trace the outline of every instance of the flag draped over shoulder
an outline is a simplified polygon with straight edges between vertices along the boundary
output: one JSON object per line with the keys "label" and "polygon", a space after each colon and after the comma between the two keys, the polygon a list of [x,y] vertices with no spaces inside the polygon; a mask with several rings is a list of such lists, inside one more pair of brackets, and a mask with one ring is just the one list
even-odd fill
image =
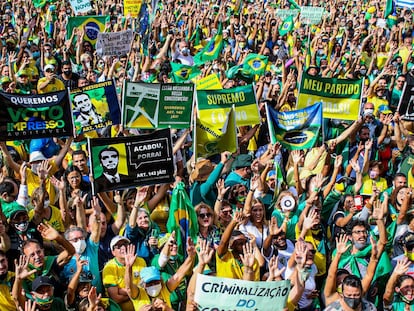
{"label": "flag draped over shoulder", "polygon": [[174,82],[178,83],[187,81],[198,76],[201,72],[198,68],[197,66],[190,66],[172,62],[171,63],[173,78]]}
{"label": "flag draped over shoulder", "polygon": [[226,121],[222,126],[222,128],[218,128],[217,125],[212,125],[205,122],[197,117],[196,124],[195,150],[197,157],[206,157],[220,153],[224,151],[237,152],[237,135],[236,124],[235,109],[233,106],[227,115]]}
{"label": "flag draped over shoulder", "polygon": [[279,28],[279,35],[283,36],[284,35],[285,35],[291,31],[292,31],[294,27],[294,23],[293,16],[288,16],[283,22]]}
{"label": "flag draped over shoulder", "polygon": [[253,53],[249,53],[251,54],[248,54],[243,63],[243,69],[244,69],[252,74],[263,75],[266,68],[268,61],[268,57],[263,55]]}
{"label": "flag draped over shoulder", "polygon": [[176,186],[173,191],[170,205],[169,216],[167,224],[167,229],[171,234],[174,230],[178,248],[178,253],[185,256],[186,252],[186,243],[188,236],[192,239],[194,243],[196,243],[198,230],[198,225],[197,216],[193,206],[186,192],[184,183],[180,181]]}
{"label": "flag draped over shoulder", "polygon": [[279,112],[269,106],[266,106],[268,119],[269,132],[272,144],[279,142],[286,148],[290,150],[301,150],[305,148],[312,148],[318,140],[322,122],[323,121],[322,112],[322,103],[315,103],[317,104],[299,110],[284,112]]}
{"label": "flag draped over shoulder", "polygon": [[218,28],[217,33],[207,44],[203,49],[194,56],[194,63],[198,65],[201,65],[208,61],[212,61],[218,58],[223,46],[223,33],[222,24],[220,21]]}

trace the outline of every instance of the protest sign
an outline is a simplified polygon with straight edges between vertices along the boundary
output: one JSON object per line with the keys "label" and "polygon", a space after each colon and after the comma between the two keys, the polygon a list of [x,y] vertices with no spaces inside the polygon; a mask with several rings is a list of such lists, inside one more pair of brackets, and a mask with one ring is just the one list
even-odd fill
{"label": "protest sign", "polygon": [[80,13],[85,13],[93,9],[92,8],[90,1],[91,0],[70,0],[70,3],[75,14],[76,15],[78,15]]}
{"label": "protest sign", "polygon": [[0,141],[50,137],[63,136],[73,136],[73,125],[72,120],[69,116],[71,115],[71,108],[67,90],[40,95],[23,95],[6,93],[0,92],[0,101],[2,104],[2,109],[0,109]]}
{"label": "protest sign", "polygon": [[412,121],[414,121],[414,85],[409,85],[405,83],[405,84],[402,91],[402,96],[400,97],[400,101],[397,110],[403,120]]}
{"label": "protest sign", "polygon": [[103,128],[109,125],[116,124],[120,124],[121,119],[120,114],[120,109],[115,86],[112,80],[92,84],[72,90],[70,95],[73,107],[73,118],[76,131],[76,135]]}
{"label": "protest sign", "polygon": [[131,44],[134,38],[133,30],[129,29],[128,30],[116,32],[109,32],[105,33],[99,32],[96,43],[96,51],[99,56],[116,56],[120,57],[120,56],[128,54],[130,52]]}
{"label": "protest sign", "polygon": [[85,29],[85,33],[83,39],[90,42],[91,44],[95,44],[99,33],[105,31],[105,23],[110,21],[110,16],[70,16],[67,23],[66,27],[67,33],[67,39],[71,38],[74,28]]}
{"label": "protest sign", "polygon": [[219,90],[197,90],[197,102],[199,118],[204,122],[216,127],[225,122],[228,113],[233,104],[235,105],[236,113],[236,120],[237,126],[247,126],[260,123],[260,116],[254,90],[252,85],[248,85],[244,86],[240,86],[235,88]]}
{"label": "protest sign", "polygon": [[360,105],[360,100],[362,92],[362,85],[363,79],[349,79],[323,78],[309,75],[303,72],[297,103],[297,108],[300,109],[307,107],[319,102],[323,102],[323,113],[325,118],[348,120],[357,120],[359,115]]}
{"label": "protest sign", "polygon": [[225,120],[218,129],[217,125],[211,125],[198,118],[196,121],[196,128],[194,144],[195,144],[195,148],[196,158],[202,157],[206,158],[213,155],[226,151],[235,152],[237,151],[237,133],[235,117],[235,110],[232,106]]}
{"label": "protest sign", "polygon": [[159,114],[158,119],[158,128],[165,128],[170,127],[180,129],[190,127],[192,112],[194,89],[194,84],[180,84],[160,84],[159,108],[158,110]]}
{"label": "protest sign", "polygon": [[124,16],[128,16],[129,15],[134,18],[138,17],[140,10],[141,10],[142,0],[124,0],[123,3],[124,12],[123,13]]}
{"label": "protest sign", "polygon": [[270,106],[266,105],[270,137],[272,145],[279,141],[285,148],[291,150],[301,150],[307,148],[312,148],[318,140],[323,119],[322,112],[322,104],[320,103],[315,104],[315,105],[298,110],[285,112],[279,112],[275,110]]}
{"label": "protest sign", "polygon": [[320,23],[323,15],[324,9],[323,7],[306,6],[302,6],[301,8],[300,15],[300,21],[305,24],[312,25],[314,25]]}
{"label": "protest sign", "polygon": [[123,95],[122,116],[122,124],[127,128],[150,129],[171,127],[174,128],[187,128],[190,126],[192,111],[194,88],[194,84],[152,84],[132,82],[126,82],[124,85]]}
{"label": "protest sign", "polygon": [[194,299],[199,306],[199,310],[210,310],[235,311],[256,310],[265,311],[282,310],[285,308],[291,285],[289,280],[266,282],[265,281],[255,282],[235,279],[216,277],[199,274],[197,276],[195,295]]}
{"label": "protest sign", "polygon": [[299,9],[276,9],[275,14],[275,16],[280,18],[281,21],[285,20],[289,17],[297,18],[296,17],[300,11]]}
{"label": "protest sign", "polygon": [[120,189],[124,189],[138,186],[172,182],[174,171],[172,147],[171,134],[169,129],[164,129],[148,134],[136,136],[88,139],[89,153],[91,156],[91,166],[93,178],[92,189],[93,194]]}
{"label": "protest sign", "polygon": [[223,89],[220,81],[216,73],[212,74],[211,74],[201,79],[196,81],[196,89],[199,90],[219,90]]}

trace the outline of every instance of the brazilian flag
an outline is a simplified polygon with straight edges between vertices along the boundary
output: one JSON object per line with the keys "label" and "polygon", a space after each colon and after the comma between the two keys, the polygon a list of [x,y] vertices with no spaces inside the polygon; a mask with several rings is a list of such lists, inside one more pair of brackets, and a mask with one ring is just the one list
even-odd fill
{"label": "brazilian flag", "polygon": [[294,27],[294,23],[293,16],[288,16],[283,22],[281,26],[279,28],[279,35],[283,36],[292,31]]}
{"label": "brazilian flag", "polygon": [[34,0],[32,1],[34,6],[36,9],[38,8],[42,8],[47,4],[45,3],[49,3],[49,1],[45,0]]}
{"label": "brazilian flag", "polygon": [[70,39],[73,31],[76,27],[81,29],[84,28],[85,30],[85,34],[83,39],[90,42],[93,46],[96,42],[97,38],[99,32],[103,32],[105,28],[105,23],[110,21],[110,16],[75,16],[73,17],[69,17],[68,22],[66,26],[67,34],[67,39]]}
{"label": "brazilian flag", "polygon": [[174,230],[178,249],[178,253],[184,257],[186,257],[186,243],[188,238],[192,239],[195,244],[197,240],[198,226],[197,215],[185,189],[185,184],[180,181],[173,190],[171,199],[169,215],[170,215],[167,222],[167,230],[171,234]]}
{"label": "brazilian flag", "polygon": [[172,71],[173,75],[173,79],[175,83],[185,82],[197,76],[201,73],[197,66],[189,66],[177,63],[171,62]]}
{"label": "brazilian flag", "polygon": [[243,68],[251,74],[255,74],[260,75],[264,74],[264,72],[267,66],[268,61],[268,57],[263,55],[253,53],[249,53],[251,54],[248,54],[243,63]]}
{"label": "brazilian flag", "polygon": [[218,28],[217,34],[211,39],[203,49],[194,56],[194,63],[197,65],[201,65],[208,61],[212,61],[218,58],[219,55],[223,47],[223,33],[222,24],[220,21]]}

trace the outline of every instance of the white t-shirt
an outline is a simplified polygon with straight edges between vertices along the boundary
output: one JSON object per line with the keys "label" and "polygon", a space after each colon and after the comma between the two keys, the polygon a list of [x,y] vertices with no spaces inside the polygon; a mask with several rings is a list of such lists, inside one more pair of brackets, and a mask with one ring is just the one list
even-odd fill
{"label": "white t-shirt", "polygon": [[[314,289],[315,291],[316,287],[315,277],[318,271],[318,270],[315,264],[312,264],[311,269],[310,275],[308,279],[305,283],[305,289],[300,299],[298,304],[299,308],[304,308],[308,307],[313,303],[313,299],[310,299],[306,297],[311,294]],[[294,269],[291,269],[287,267],[285,271],[285,275],[287,279],[288,278],[290,277],[294,271]]]}

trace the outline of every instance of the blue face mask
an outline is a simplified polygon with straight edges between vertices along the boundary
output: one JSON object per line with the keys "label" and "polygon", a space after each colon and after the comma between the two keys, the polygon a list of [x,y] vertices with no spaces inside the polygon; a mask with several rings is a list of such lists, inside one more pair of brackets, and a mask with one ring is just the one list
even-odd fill
{"label": "blue face mask", "polygon": [[34,52],[32,54],[33,59],[38,59],[40,56],[40,52],[38,51]]}

